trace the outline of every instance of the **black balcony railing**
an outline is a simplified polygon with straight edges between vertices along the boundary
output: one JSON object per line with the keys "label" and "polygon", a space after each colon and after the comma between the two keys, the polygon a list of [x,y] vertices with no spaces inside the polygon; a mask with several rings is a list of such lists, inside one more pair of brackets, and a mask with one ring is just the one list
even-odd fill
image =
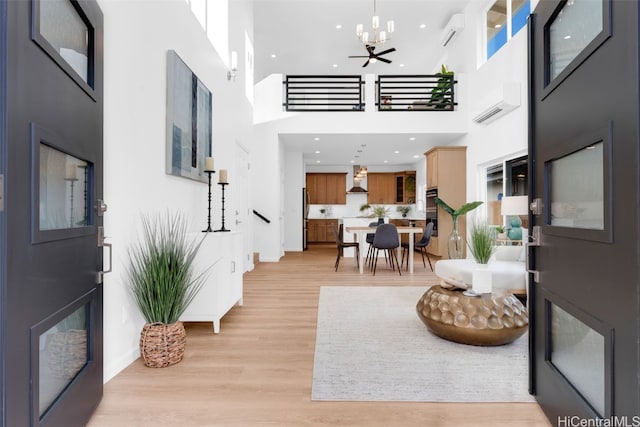
{"label": "black balcony railing", "polygon": [[454,94],[454,87],[457,82],[452,75],[445,75],[438,74],[434,75],[379,75],[376,84],[376,105],[379,111],[453,111],[456,104]]}
{"label": "black balcony railing", "polygon": [[361,75],[288,75],[283,82],[284,88],[284,101],[283,105],[286,111],[364,111],[364,82]]}

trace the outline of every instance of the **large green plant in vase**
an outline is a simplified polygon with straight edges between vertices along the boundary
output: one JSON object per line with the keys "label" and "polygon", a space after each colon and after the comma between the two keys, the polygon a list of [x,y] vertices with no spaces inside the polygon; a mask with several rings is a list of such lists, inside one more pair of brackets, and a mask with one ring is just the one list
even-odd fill
{"label": "large green plant in vase", "polygon": [[458,229],[458,220],[459,216],[463,215],[474,209],[483,203],[482,201],[477,201],[466,203],[457,209],[454,209],[437,196],[435,200],[436,205],[442,208],[443,210],[451,215],[453,222],[453,227],[448,242],[448,255],[449,259],[461,259],[463,256],[465,243]]}
{"label": "large green plant in vase", "polygon": [[142,216],[142,239],[129,250],[130,261],[127,269],[128,283],[134,299],[146,322],[140,335],[140,352],[145,365],[149,367],[166,367],[181,361],[184,354],[186,342],[186,333],[183,325],[179,318],[202,287],[209,269],[198,273],[193,271],[194,260],[203,240],[189,238],[187,231],[187,223],[182,214],[167,214],[163,216],[159,215],[153,218]]}

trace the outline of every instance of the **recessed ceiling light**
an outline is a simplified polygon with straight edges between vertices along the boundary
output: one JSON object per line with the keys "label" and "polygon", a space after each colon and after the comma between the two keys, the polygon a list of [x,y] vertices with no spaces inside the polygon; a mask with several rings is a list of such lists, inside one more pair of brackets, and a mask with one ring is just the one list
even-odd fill
{"label": "recessed ceiling light", "polygon": [[354,163],[355,163],[355,160],[352,160],[349,162]]}
{"label": "recessed ceiling light", "polygon": [[271,54],[271,58],[275,58],[278,56],[275,54]]}
{"label": "recessed ceiling light", "polygon": [[388,163],[388,160],[384,160],[383,163]]}
{"label": "recessed ceiling light", "polygon": [[420,28],[422,29],[426,28],[426,24],[420,24]]}
{"label": "recessed ceiling light", "polygon": [[496,24],[495,23],[494,28],[500,28],[503,26],[500,24]]}
{"label": "recessed ceiling light", "polygon": [[318,137],[314,137],[314,141],[318,141],[321,139]]}
{"label": "recessed ceiling light", "polygon": [[341,29],[342,27],[342,25],[341,24],[337,24],[336,27],[336,29]]}
{"label": "recessed ceiling light", "polygon": [[320,163],[320,160],[316,160],[316,163]]}
{"label": "recessed ceiling light", "polygon": [[571,39],[571,35],[568,35],[564,36],[564,39],[566,40]]}
{"label": "recessed ceiling light", "polygon": [[414,137],[410,137],[409,140],[411,141],[415,141],[416,138]]}
{"label": "recessed ceiling light", "polygon": [[337,68],[338,66],[338,64],[333,64],[332,66],[333,68]]}
{"label": "recessed ceiling light", "polygon": [[316,149],[315,154],[320,154],[320,152],[321,151],[317,150]]}
{"label": "recessed ceiling light", "polygon": [[406,65],[404,64],[399,64],[399,67],[403,67]]}
{"label": "recessed ceiling light", "polygon": [[399,150],[395,150],[394,153],[394,154],[398,154],[401,152]]}
{"label": "recessed ceiling light", "polygon": [[419,155],[415,155],[414,154],[413,158],[417,159],[422,157]]}

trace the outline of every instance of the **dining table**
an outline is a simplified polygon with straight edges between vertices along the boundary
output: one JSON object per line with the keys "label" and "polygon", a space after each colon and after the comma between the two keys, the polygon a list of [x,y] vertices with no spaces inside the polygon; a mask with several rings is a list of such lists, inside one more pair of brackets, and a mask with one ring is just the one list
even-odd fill
{"label": "dining table", "polygon": [[[374,234],[376,231],[376,226],[349,226],[345,228],[345,232],[354,234],[359,244],[359,269],[361,275],[364,271],[364,259],[366,239],[366,235],[370,233]],[[414,259],[413,255],[414,247],[414,238],[415,234],[422,233],[423,229],[419,227],[403,226],[396,226],[400,238],[400,234],[409,234],[408,245],[409,243],[409,253],[408,260],[409,272],[413,275],[414,267]],[[399,260],[401,257],[402,245],[397,248]]]}

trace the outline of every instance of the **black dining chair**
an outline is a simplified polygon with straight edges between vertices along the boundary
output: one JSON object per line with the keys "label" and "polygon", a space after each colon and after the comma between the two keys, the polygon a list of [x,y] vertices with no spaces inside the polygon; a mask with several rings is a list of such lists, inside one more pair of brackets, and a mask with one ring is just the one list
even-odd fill
{"label": "black dining chair", "polygon": [[343,224],[339,224],[339,229],[332,223],[331,227],[337,246],[337,255],[335,263],[335,271],[337,271],[339,266],[340,260],[344,252],[344,248],[355,248],[356,265],[359,269],[359,242],[343,242]]}
{"label": "black dining chair", "polygon": [[[414,243],[414,248],[419,249],[422,256],[423,265],[426,269],[425,254],[430,266],[432,272],[433,268],[428,254],[426,248],[429,244],[433,232],[433,228],[434,224],[430,221],[425,228],[422,236],[419,241]],[[405,253],[406,251],[407,255],[407,271],[409,267],[409,256],[413,255],[408,253],[409,249],[409,243],[402,242],[402,252],[401,265],[404,265]]]}
{"label": "black dining chair", "polygon": [[[365,241],[369,244],[367,252],[365,259],[365,265],[370,266],[372,261],[373,248],[372,244],[374,239],[375,233],[367,233],[366,236]],[[377,222],[372,222],[367,225],[370,227],[377,227],[380,223],[376,221]]]}
{"label": "black dining chair", "polygon": [[400,241],[397,228],[394,224],[382,224],[377,227],[372,245],[374,249],[373,260],[373,275],[375,275],[377,264],[378,253],[380,249],[385,250],[388,255],[389,262],[393,270],[397,265],[399,274],[401,275],[401,269],[398,263],[397,253],[396,249],[400,247]]}

